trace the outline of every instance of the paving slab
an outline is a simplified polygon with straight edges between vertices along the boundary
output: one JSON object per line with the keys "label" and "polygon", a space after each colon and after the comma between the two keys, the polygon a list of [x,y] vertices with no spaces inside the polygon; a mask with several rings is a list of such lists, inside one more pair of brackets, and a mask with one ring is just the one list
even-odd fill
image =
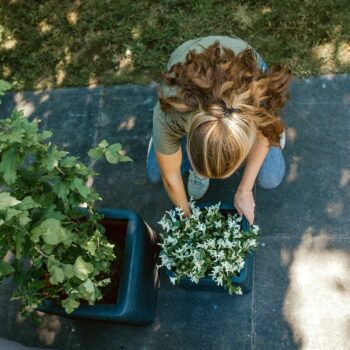
{"label": "paving slab", "polygon": [[310,228],[300,237],[281,235],[263,236],[259,242],[265,244],[256,252],[254,294],[253,341],[253,349],[275,350],[288,349],[340,349],[344,350],[350,347],[349,335],[350,315],[350,237],[339,237],[327,235],[322,231]]}
{"label": "paving slab", "polygon": [[301,235],[306,228],[311,225],[335,235],[348,235],[350,223],[350,167],[349,163],[350,137],[350,77],[345,75],[334,76],[316,77],[293,82],[290,95],[290,99],[283,112],[283,117],[287,125],[287,140],[284,152],[287,168],[285,180],[278,188],[271,190],[257,189],[257,214],[263,235],[282,234]]}

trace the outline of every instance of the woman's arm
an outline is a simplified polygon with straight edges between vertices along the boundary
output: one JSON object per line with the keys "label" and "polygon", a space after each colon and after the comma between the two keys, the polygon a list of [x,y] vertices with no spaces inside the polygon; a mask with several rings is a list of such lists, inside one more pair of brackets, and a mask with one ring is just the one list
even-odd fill
{"label": "woman's arm", "polygon": [[189,216],[190,211],[185,190],[181,174],[181,170],[182,152],[181,147],[175,154],[169,155],[164,155],[155,150],[157,160],[160,170],[164,186],[167,193],[169,197],[175,206],[181,207],[184,211],[185,216]]}
{"label": "woman's arm", "polygon": [[234,204],[238,212],[241,216],[244,215],[251,225],[254,221],[254,214],[255,204],[253,195],[252,191],[257,176],[267,154],[269,150],[270,144],[268,139],[259,133],[247,157],[244,172],[239,186],[234,198]]}

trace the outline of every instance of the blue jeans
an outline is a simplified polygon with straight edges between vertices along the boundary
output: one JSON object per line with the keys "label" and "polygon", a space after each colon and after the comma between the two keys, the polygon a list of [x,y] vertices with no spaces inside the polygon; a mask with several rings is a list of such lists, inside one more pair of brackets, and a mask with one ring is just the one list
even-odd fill
{"label": "blue jeans", "polygon": [[[285,173],[285,163],[281,148],[270,146],[269,151],[261,167],[257,177],[257,182],[259,186],[265,189],[269,189],[276,188],[283,180]],[[153,139],[151,137],[148,149],[146,165],[147,176],[152,183],[156,183],[161,181],[161,176],[155,154]],[[186,137],[183,137],[181,141],[182,155],[181,174],[183,174],[190,169],[192,169],[187,153],[186,146]],[[256,53],[258,64],[261,70],[265,72],[268,68],[267,65],[258,53]]]}

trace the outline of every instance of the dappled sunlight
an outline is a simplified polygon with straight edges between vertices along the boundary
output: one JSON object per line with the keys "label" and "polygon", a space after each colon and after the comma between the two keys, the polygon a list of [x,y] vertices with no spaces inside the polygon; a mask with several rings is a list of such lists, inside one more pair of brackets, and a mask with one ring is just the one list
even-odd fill
{"label": "dappled sunlight", "polygon": [[6,40],[0,45],[1,50],[2,49],[7,50],[11,50],[15,49],[15,48],[17,44],[17,40],[14,38],[10,38]]}
{"label": "dappled sunlight", "polygon": [[339,188],[343,188],[347,186],[349,184],[350,180],[350,169],[342,169],[341,172],[341,177],[339,183]]}
{"label": "dappled sunlight", "polygon": [[122,74],[133,71],[134,69],[133,59],[132,52],[130,49],[126,49],[124,55],[117,55],[115,56],[116,66],[117,70],[116,75],[119,76]]}
{"label": "dappled sunlight", "polygon": [[320,62],[321,73],[326,73],[332,71],[337,71],[337,60],[341,64],[346,65],[350,65],[350,43],[342,41],[338,43],[333,41],[331,42],[325,43],[318,45],[312,49],[313,56]]}
{"label": "dappled sunlight", "polygon": [[53,27],[47,22],[47,19],[45,19],[41,21],[38,25],[38,29],[40,33],[45,34],[51,31]]}
{"label": "dappled sunlight", "polygon": [[34,85],[35,87],[35,89],[41,90],[48,89],[52,88],[54,84],[53,83],[53,79],[51,75],[46,77],[41,77],[36,80]]}
{"label": "dappled sunlight", "polygon": [[52,345],[54,342],[56,337],[59,333],[61,329],[61,323],[59,317],[55,315],[49,315],[41,312],[37,315],[42,318],[41,324],[37,330],[40,342],[46,345]]}
{"label": "dappled sunlight", "polygon": [[290,164],[290,168],[289,173],[286,180],[288,184],[289,183],[295,182],[298,176],[298,173],[299,163],[302,159],[302,157],[298,156],[293,156],[292,160]]}
{"label": "dappled sunlight", "polygon": [[55,78],[56,78],[56,83],[59,87],[62,84],[66,76],[66,71],[63,69],[61,68],[57,70]]}
{"label": "dappled sunlight", "polygon": [[39,103],[41,104],[47,102],[49,99],[49,94],[44,94],[44,95],[40,97]]}
{"label": "dappled sunlight", "polygon": [[288,267],[290,264],[292,258],[292,254],[290,250],[285,247],[282,247],[280,253],[281,259],[283,266],[284,266]]}
{"label": "dappled sunlight", "polygon": [[293,144],[295,142],[297,135],[297,130],[293,127],[287,127],[286,130],[286,136],[288,141]]}
{"label": "dappled sunlight", "polygon": [[70,48],[66,46],[64,49],[64,61],[66,64],[70,64],[72,61],[72,55],[70,51]]}
{"label": "dappled sunlight", "polygon": [[135,40],[140,38],[141,34],[141,30],[140,26],[135,26],[137,27],[132,28],[131,33],[133,39]]}
{"label": "dappled sunlight", "polygon": [[261,12],[264,14],[268,14],[272,12],[272,8],[268,6],[264,6],[266,7],[262,7]]}
{"label": "dappled sunlight", "polygon": [[24,111],[23,112],[25,117],[30,117],[33,113],[35,109],[33,102],[27,101],[23,98],[23,94],[21,93],[17,93],[14,95],[15,109]]}
{"label": "dappled sunlight", "polygon": [[72,25],[76,25],[78,21],[78,13],[75,11],[71,11],[67,14],[66,18],[68,22]]}
{"label": "dappled sunlight", "polygon": [[90,76],[88,83],[88,86],[91,88],[96,87],[98,84],[98,80],[96,76]]}
{"label": "dappled sunlight", "polygon": [[290,281],[283,307],[283,313],[293,332],[294,338],[300,345],[300,350],[319,349],[350,349],[349,331],[350,311],[350,254],[342,250],[327,247],[329,239],[324,231],[315,236],[313,227],[309,227],[305,232],[299,245],[293,253],[293,259],[290,265],[289,276]]}
{"label": "dappled sunlight", "polygon": [[3,65],[2,69],[3,67],[3,69],[2,73],[4,78],[8,78],[12,73],[12,72],[11,68],[7,65]]}
{"label": "dappled sunlight", "polygon": [[350,64],[350,43],[344,42],[342,42],[339,46],[338,50],[337,51],[337,57],[341,64],[348,65]]}
{"label": "dappled sunlight", "polygon": [[335,43],[333,42],[329,42],[331,43],[326,43],[315,46],[312,51],[313,52],[313,56],[320,62],[320,66],[321,72],[326,73],[330,71],[335,70],[336,66],[335,59],[334,60],[335,50]]}
{"label": "dappled sunlight", "polygon": [[[40,311],[34,311],[39,319],[40,323],[39,327],[37,328],[37,332],[40,342],[45,345],[52,345],[54,342],[62,327],[61,322],[58,316],[46,314]],[[28,317],[23,317],[19,311],[16,316],[16,324],[21,325],[28,320]]]}
{"label": "dappled sunlight", "polygon": [[127,130],[129,131],[133,129],[135,125],[136,117],[134,116],[129,116],[131,117],[127,117],[127,119],[121,122],[118,127],[118,131],[123,130]]}
{"label": "dappled sunlight", "polygon": [[344,203],[340,200],[338,200],[338,201],[330,203],[327,204],[326,209],[327,216],[331,218],[339,218],[342,214],[344,210]]}

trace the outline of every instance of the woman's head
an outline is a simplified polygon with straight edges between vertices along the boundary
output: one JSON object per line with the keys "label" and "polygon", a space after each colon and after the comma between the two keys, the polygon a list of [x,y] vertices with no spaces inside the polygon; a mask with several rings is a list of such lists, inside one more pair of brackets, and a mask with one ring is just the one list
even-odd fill
{"label": "woman's head", "polygon": [[[192,112],[188,125],[188,153],[193,166],[200,174],[213,178],[222,178],[231,175],[239,166],[247,156],[258,131],[268,138],[271,145],[279,146],[279,135],[283,130],[283,122],[278,118],[278,113],[288,98],[288,84],[292,77],[288,68],[276,65],[271,67],[267,72],[262,72],[258,67],[253,49],[247,49],[236,55],[231,49],[223,48],[223,54],[218,40],[202,52],[198,53],[193,50],[187,52],[185,63],[177,63],[171,67],[169,71],[162,74],[163,82],[167,85],[178,87],[178,96],[163,97],[162,91],[158,88],[160,107],[165,112],[173,110],[180,112]],[[224,112],[234,107],[234,111],[228,115]]]}
{"label": "woman's head", "polygon": [[187,149],[189,158],[194,169],[201,175],[211,178],[225,178],[231,175],[242,163],[246,157],[254,142],[257,131],[254,123],[250,120],[242,117],[239,113],[234,112],[226,117],[220,107],[213,106],[211,112],[200,112],[193,115],[188,132],[187,139]]}

